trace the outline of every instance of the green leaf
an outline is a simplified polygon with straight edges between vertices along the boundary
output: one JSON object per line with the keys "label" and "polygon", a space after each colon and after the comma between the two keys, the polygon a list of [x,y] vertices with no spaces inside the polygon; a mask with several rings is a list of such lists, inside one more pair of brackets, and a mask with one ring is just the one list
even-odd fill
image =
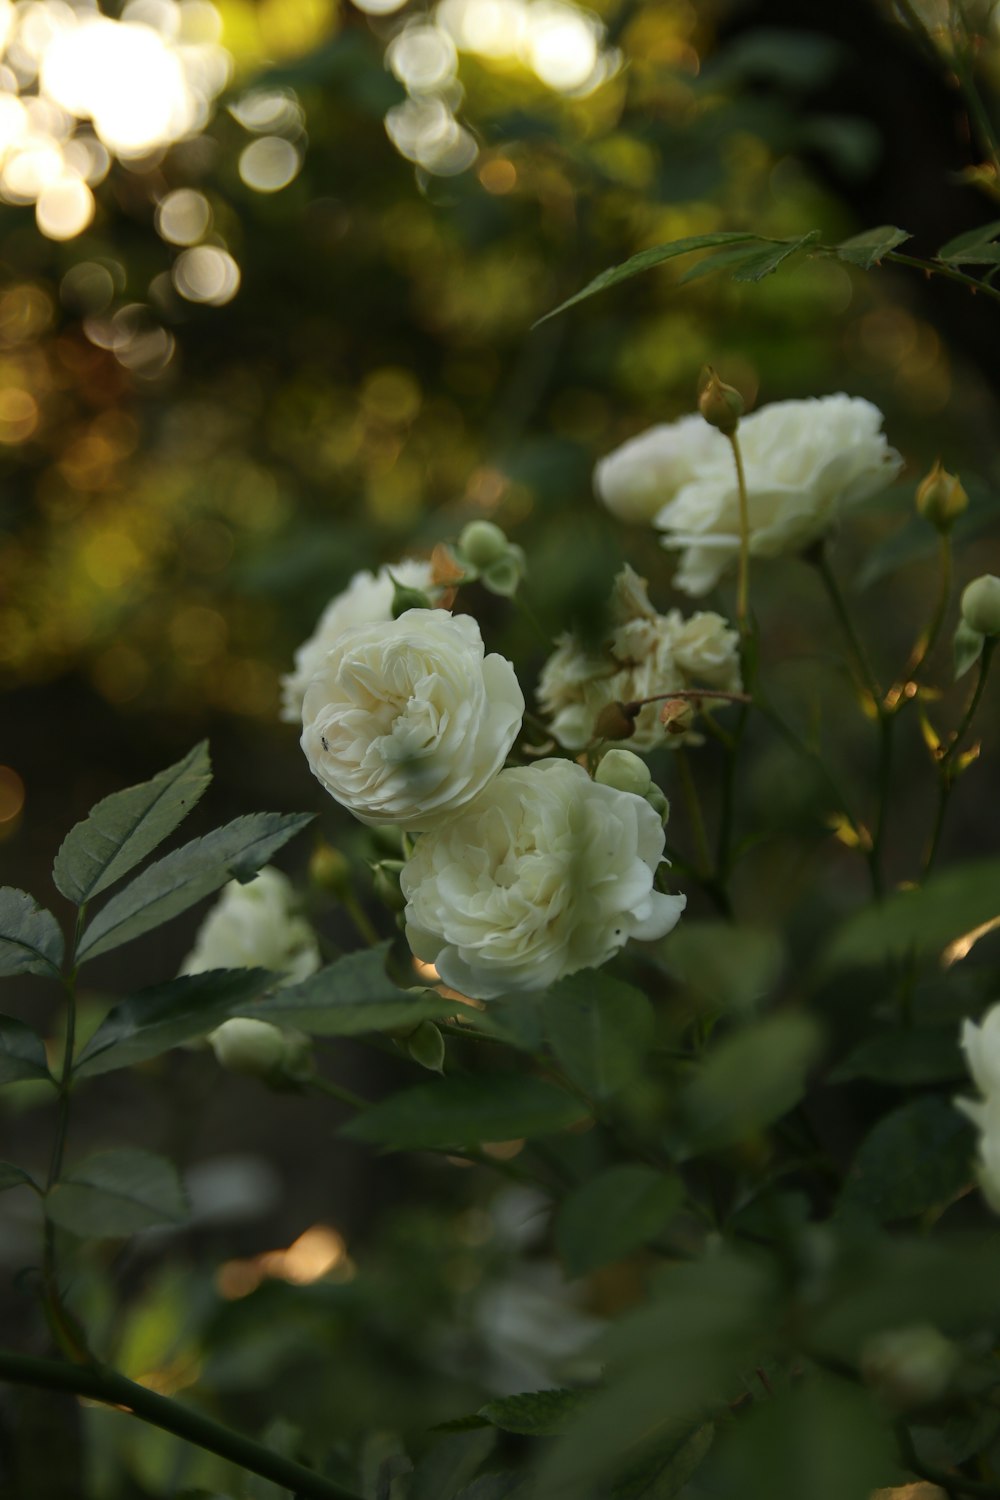
{"label": "green leaf", "polygon": [[40,907],[28,893],[11,887],[0,887],[0,977],[30,974],[57,977],[64,950],[63,935],[55,917],[48,911]]}
{"label": "green leaf", "polygon": [[960,680],[981,657],[985,644],[985,636],[961,622],[953,637],[953,652],[954,680]]}
{"label": "green leaf", "polygon": [[260,968],[235,970],[214,970],[178,978],[137,993],[113,1008],[80,1053],[74,1069],[74,1077],[92,1076],[147,1061],[191,1038],[206,1034],[231,1016],[240,1013],[254,996],[278,981],[276,976]]}
{"label": "green leaf", "polygon": [[911,1101],[883,1117],[864,1141],[857,1154],[838,1201],[837,1214],[858,1212],[881,1223],[919,1215],[948,1203],[972,1180],[973,1135],[969,1124],[952,1103],[932,1094]]}
{"label": "green leaf", "polygon": [[79,949],[80,960],[96,957],[170,920],[234,878],[245,883],[283,845],[313,819],[311,814],[260,813],[243,817],[194,840],[149,867],[104,907],[85,930]]}
{"label": "green leaf", "polygon": [[861,1078],[904,1087],[967,1076],[967,1068],[959,1045],[957,1028],[953,1025],[920,1027],[904,1027],[878,1033],[863,1040],[830,1072],[830,1083],[843,1083]]}
{"label": "green leaf", "polygon": [[784,963],[784,953],[780,935],[767,929],[709,921],[692,920],[680,924],[663,942],[658,952],[667,971],[716,1011],[748,1011],[770,995],[779,980]]}
{"label": "green leaf", "polygon": [[408,1492],[408,1500],[453,1500],[457,1492],[470,1480],[495,1444],[496,1434],[490,1427],[458,1433],[450,1433],[437,1439],[415,1467]]}
{"label": "green leaf", "polygon": [[652,1040],[655,1020],[647,997],[631,986],[598,971],[587,970],[558,982],[543,998],[542,1011],[548,1037],[558,1062],[572,1081],[597,1100],[611,1098],[636,1078]]}
{"label": "green leaf", "polygon": [[85,818],[70,831],[55,857],[53,879],[62,894],[79,905],[88,901],[130,871],[168,837],[196,804],[212,779],[207,742],[202,742],[178,763],[144,783],[113,794],[100,801]]}
{"label": "green leaf", "polygon": [[454,1500],[512,1500],[523,1495],[523,1500],[532,1500],[535,1495],[531,1477],[521,1472],[511,1471],[500,1471],[483,1474],[458,1493]]}
{"label": "green leaf", "polygon": [[53,1081],[49,1072],[43,1040],[34,1029],[17,1019],[0,1015],[0,1084],[29,1079],[43,1079],[49,1082]]}
{"label": "green leaf", "polygon": [[238,1013],[322,1036],[351,1036],[418,1025],[424,1019],[445,1019],[463,1008],[460,1003],[425,992],[414,993],[400,989],[385,973],[388,942],[344,956],[298,984],[282,986],[254,1004],[244,1006]]}
{"label": "green leaf", "polygon": [[864,231],[841,242],[834,247],[837,258],[866,270],[871,269],[887,254],[913,237],[895,226],[885,225]]}
{"label": "green leaf", "polygon": [[757,258],[760,254],[758,241],[747,244],[738,244],[704,257],[680,274],[676,281],[678,286],[685,285],[713,274],[737,267],[748,260]]}
{"label": "green leaf", "polygon": [[555,1222],[555,1243],[571,1275],[578,1276],[632,1253],[657,1236],[683,1203],[684,1189],[678,1178],[664,1174],[642,1163],[626,1163],[609,1168],[574,1190],[561,1204]]}
{"label": "green leaf", "polygon": [[360,1114],[340,1131],[347,1137],[393,1149],[433,1149],[475,1147],[482,1143],[549,1134],[575,1125],[586,1117],[586,1109],[573,1097],[543,1080],[511,1073],[455,1074],[399,1092]]}
{"label": "green leaf", "polygon": [[20,1186],[27,1185],[39,1191],[39,1185],[34,1177],[24,1169],[7,1162],[0,1162],[0,1193]]}
{"label": "green leaf", "polygon": [[543,1437],[553,1436],[565,1431],[570,1421],[587,1399],[588,1392],[574,1389],[547,1389],[494,1399],[479,1409],[478,1415],[502,1430],[524,1436]]}
{"label": "green leaf", "polygon": [[852,966],[880,965],[891,959],[939,955],[948,944],[1000,916],[1000,859],[983,859],[954,866],[929,878],[920,889],[897,892],[879,904],[863,908],[838,930],[820,962],[826,972]]}
{"label": "green leaf", "polygon": [[187,1212],[183,1192],[175,1169],[169,1161],[146,1151],[127,1147],[91,1155],[68,1172],[46,1197],[46,1210],[52,1221],[82,1238],[119,1238],[155,1225],[184,1222]]}
{"label": "green leaf", "polygon": [[573,306],[605,290],[674,258],[698,250],[745,242],[760,242],[759,236],[744,232],[720,232],[704,235],[687,237],[643,250],[622,263],[604,270],[582,289],[537,321],[535,327]]}
{"label": "green leaf", "polygon": [[976,251],[984,245],[990,245],[991,240],[996,240],[1000,233],[1000,219],[995,219],[990,223],[983,223],[974,229],[966,229],[966,233],[958,234],[937,252],[937,261],[951,261],[969,251]]}
{"label": "green leaf", "polygon": [[756,1134],[789,1111],[804,1094],[807,1071],[819,1052],[820,1036],[815,1021],[802,1014],[790,1012],[772,1016],[729,1034],[709,1053],[700,1072],[690,1081],[681,1098],[682,1113],[687,1122],[686,1142],[689,1151],[700,1152],[726,1147]]}
{"label": "green leaf", "polygon": [[713,1444],[716,1429],[712,1423],[703,1423],[692,1428],[685,1423],[659,1446],[653,1456],[630,1475],[616,1484],[612,1491],[612,1500],[673,1500],[692,1478],[708,1454]]}
{"label": "green leaf", "polygon": [[757,283],[778,269],[783,262],[818,240],[818,231],[813,230],[794,240],[788,241],[763,251],[758,255],[743,262],[734,270],[732,277],[733,282]]}

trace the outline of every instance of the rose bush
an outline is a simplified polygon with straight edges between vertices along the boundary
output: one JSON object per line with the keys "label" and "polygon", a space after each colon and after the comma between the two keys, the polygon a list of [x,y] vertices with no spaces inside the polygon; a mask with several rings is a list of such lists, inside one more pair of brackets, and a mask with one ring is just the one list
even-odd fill
{"label": "rose bush", "polygon": [[512,991],[541,991],[562,976],[604,963],[631,938],[654,939],[669,933],[685,907],[686,897],[656,892],[653,878],[663,858],[664,834],[659,817],[642,797],[593,782],[581,765],[553,759],[503,771],[461,816],[422,836],[401,874],[407,938],[416,957],[434,964],[445,984],[480,1000]]}
{"label": "rose bush", "polygon": [[321,958],[316,935],[307,920],[298,913],[296,895],[290,880],[274,867],[263,867],[249,883],[230,882],[199,928],[193,947],[180,972],[191,975],[218,969],[259,967],[284,976],[290,984],[306,978],[320,967]]}
{"label": "rose bush", "polygon": [[500,655],[486,655],[477,623],[470,616],[453,616],[443,611],[417,609],[406,611],[398,620],[353,627],[340,635],[307,690],[304,698],[302,746],[312,770],[333,798],[366,824],[397,824],[413,832],[428,828],[465,807],[499,771],[520,728],[525,703],[512,665]]}

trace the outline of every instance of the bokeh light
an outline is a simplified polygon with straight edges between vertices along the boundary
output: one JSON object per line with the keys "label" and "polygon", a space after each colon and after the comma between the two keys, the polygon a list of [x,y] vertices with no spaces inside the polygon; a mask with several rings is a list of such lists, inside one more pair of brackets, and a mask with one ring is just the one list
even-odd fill
{"label": "bokeh light", "polygon": [[263,193],[277,192],[290,184],[298,174],[301,164],[299,153],[292,143],[280,136],[261,136],[245,147],[240,156],[238,166],[239,174],[244,183],[255,191]]}
{"label": "bokeh light", "polygon": [[205,245],[185,250],[174,264],[173,279],[176,289],[183,297],[192,302],[220,306],[232,300],[240,286],[240,270],[235,260],[227,251],[214,246]]}

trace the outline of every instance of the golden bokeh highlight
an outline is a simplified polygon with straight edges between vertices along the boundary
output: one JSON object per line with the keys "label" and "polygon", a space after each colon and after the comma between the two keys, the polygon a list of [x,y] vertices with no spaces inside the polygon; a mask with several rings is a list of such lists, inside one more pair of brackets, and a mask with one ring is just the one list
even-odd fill
{"label": "golden bokeh highlight", "polygon": [[315,1225],[306,1230],[287,1249],[267,1251],[252,1257],[227,1261],[217,1269],[215,1281],[217,1292],[226,1300],[237,1300],[249,1295],[268,1279],[281,1280],[293,1285],[304,1286],[334,1275],[338,1281],[351,1280],[356,1271],[347,1253],[345,1241],[338,1231],[326,1225]]}

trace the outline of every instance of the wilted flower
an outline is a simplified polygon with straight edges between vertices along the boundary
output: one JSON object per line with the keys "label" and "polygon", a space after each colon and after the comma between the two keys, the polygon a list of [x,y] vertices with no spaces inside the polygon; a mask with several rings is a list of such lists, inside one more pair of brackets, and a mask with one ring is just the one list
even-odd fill
{"label": "wilted flower", "polygon": [[564,975],[603,964],[631,938],[652,939],[671,931],[684,907],[685,896],[661,894],[654,889],[654,874],[663,857],[664,835],[659,817],[642,797],[593,782],[580,765],[551,758],[529,767],[503,770],[464,813],[421,837],[401,874],[407,936],[415,956],[434,964],[445,984],[475,998],[490,998],[509,991],[540,991]]}
{"label": "wilted flower", "polygon": [[234,880],[227,884],[199,929],[193,949],[181,969],[183,974],[195,974],[214,969],[261,967],[282,975],[289,984],[306,978],[320,967],[321,957],[315,933],[308,922],[297,912],[294,889],[286,877],[274,867],[263,867],[252,881],[242,884]]}
{"label": "wilted flower", "polygon": [[319,620],[313,635],[296,650],[294,671],[282,677],[282,700],[281,717],[285,722],[299,723],[305,691],[310,681],[322,664],[326,654],[344,630],[355,625],[391,620],[395,581],[406,588],[425,592],[432,584],[432,566],[430,562],[413,559],[406,559],[376,572],[362,571],[355,574],[347,588],[328,603]]}
{"label": "wilted flower", "polygon": [[393,621],[357,626],[341,633],[304,695],[302,746],[314,774],[336,800],[369,825],[395,823],[412,832],[431,827],[465,807],[497,774],[520,728],[525,703],[511,663],[498,654],[486,656],[478,625],[470,616],[452,616],[444,611],[413,609]]}

